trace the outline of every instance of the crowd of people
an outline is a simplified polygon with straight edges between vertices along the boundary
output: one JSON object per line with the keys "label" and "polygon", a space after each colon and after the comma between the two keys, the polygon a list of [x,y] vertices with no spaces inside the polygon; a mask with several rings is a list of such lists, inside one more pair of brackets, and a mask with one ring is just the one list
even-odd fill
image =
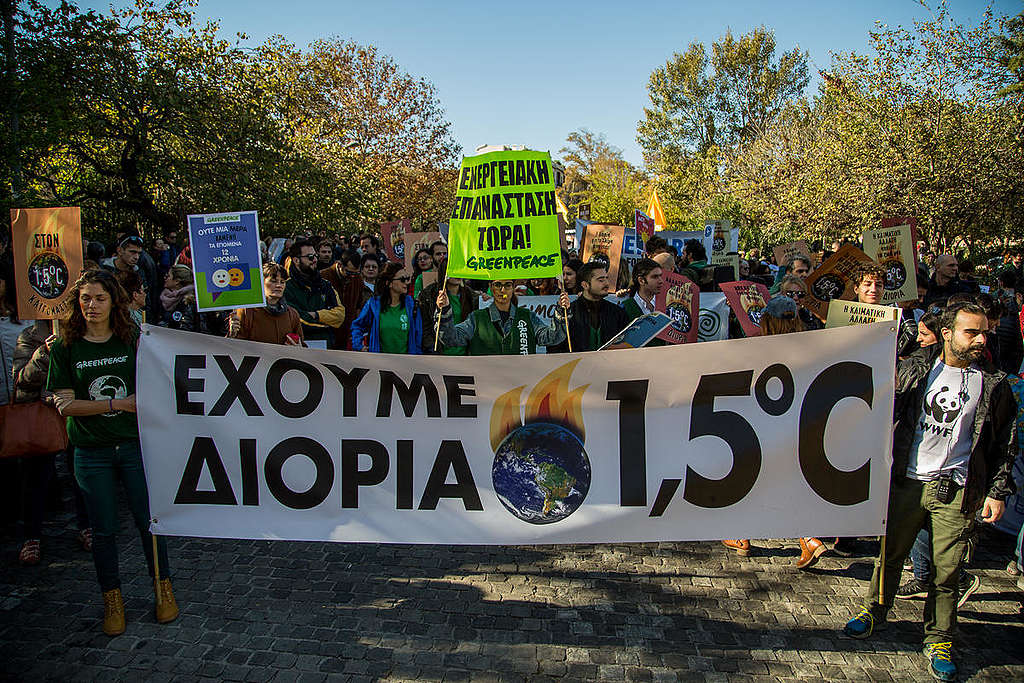
{"label": "crowd of people", "polygon": [[[67,321],[17,321],[13,277],[8,258],[0,285],[0,340],[4,355],[6,391],[1,402],[48,401],[67,419],[69,447],[64,459],[72,473],[79,544],[92,553],[105,608],[103,632],[114,636],[126,630],[118,569],[116,483],[121,480],[155,585],[157,621],[168,622],[177,616],[165,541],[150,536],[148,503],[135,416],[135,357],[141,322],[197,333],[276,344],[395,354],[489,355],[597,351],[637,317],[653,311],[667,272],[685,275],[707,293],[737,279],[764,283],[772,294],[759,324],[764,335],[822,330],[823,322],[807,306],[807,279],[828,253],[796,254],[780,264],[754,250],[743,255],[738,267],[711,265],[701,241],[687,241],[681,253],[656,234],[633,264],[622,260],[614,283],[606,261],[582,262],[573,250],[562,251],[562,278],[480,281],[446,276],[447,246],[441,239],[413,254],[412,265],[387,257],[376,234],[299,236],[262,242],[265,306],[213,313],[197,310],[189,249],[172,232],[147,244],[136,232],[119,233],[112,244],[85,243],[86,267],[71,292],[74,304]],[[1011,469],[1024,428],[1024,311],[1024,260],[1019,252],[991,264],[989,282],[981,282],[965,258],[924,252],[917,269],[918,298],[903,303],[899,333],[894,460],[887,533],[863,609],[843,628],[847,636],[865,638],[880,630],[895,598],[925,597],[925,651],[934,676],[947,681],[957,674],[951,650],[958,610],[980,583],[965,567],[974,526],[997,520],[1014,488]],[[44,492],[53,480],[58,453],[23,458],[24,539],[18,559],[24,566],[40,563]],[[826,553],[849,554],[853,539],[800,538],[795,568],[807,569]],[[866,264],[852,274],[857,302],[880,304],[887,272],[877,264]],[[558,295],[554,316],[548,321],[519,303],[519,296]],[[939,387],[955,387],[956,415],[930,402]],[[753,551],[749,538],[722,541],[742,556]],[[899,579],[908,555],[913,573],[904,583]],[[730,337],[744,336],[735,318],[729,326]],[[1006,568],[1020,576],[1020,537],[1017,560]],[[928,429],[932,421],[950,429]]]}

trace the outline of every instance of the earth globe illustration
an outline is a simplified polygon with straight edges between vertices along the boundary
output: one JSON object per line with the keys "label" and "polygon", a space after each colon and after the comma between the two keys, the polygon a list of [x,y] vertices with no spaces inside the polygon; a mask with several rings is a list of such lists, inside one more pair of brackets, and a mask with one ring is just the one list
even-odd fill
{"label": "earth globe illustration", "polygon": [[582,442],[575,433],[559,425],[547,423],[532,423],[512,431],[499,445],[492,468],[492,478],[494,489],[503,505],[518,518],[531,524],[547,524],[561,521],[578,509],[587,495],[591,481],[591,466]]}

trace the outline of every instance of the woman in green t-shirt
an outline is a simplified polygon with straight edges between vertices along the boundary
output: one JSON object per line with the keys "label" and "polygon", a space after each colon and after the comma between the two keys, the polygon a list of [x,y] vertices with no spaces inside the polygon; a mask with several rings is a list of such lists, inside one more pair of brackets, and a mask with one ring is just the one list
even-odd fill
{"label": "woman in green t-shirt", "polygon": [[[109,271],[95,270],[85,272],[71,290],[70,299],[74,304],[68,318],[60,327],[61,337],[52,341],[47,388],[55,394],[59,413],[67,418],[68,439],[75,450],[75,476],[83,494],[93,529],[92,554],[104,600],[104,633],[113,637],[125,631],[125,615],[119,580],[116,538],[118,529],[117,480],[122,480],[132,516],[140,535],[150,574],[154,575],[148,494],[139,441],[135,392],[135,366],[139,329],[131,320],[129,296]],[[170,582],[165,540],[158,537],[159,566],[163,577],[157,586],[156,617],[161,624],[174,620],[179,615]]]}
{"label": "woman in green t-shirt", "polygon": [[375,293],[367,302],[351,325],[353,350],[401,354],[422,354],[422,321],[420,312],[413,298],[407,294],[408,285],[411,280],[411,272],[402,264],[393,262],[386,265],[376,280]]}

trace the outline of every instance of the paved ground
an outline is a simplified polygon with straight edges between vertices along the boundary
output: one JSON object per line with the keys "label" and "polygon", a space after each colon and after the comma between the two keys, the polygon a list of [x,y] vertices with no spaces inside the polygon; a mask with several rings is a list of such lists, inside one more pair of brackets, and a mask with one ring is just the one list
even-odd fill
{"label": "paved ground", "polygon": [[[716,543],[519,547],[445,547],[172,539],[173,582],[183,614],[171,625],[156,625],[138,539],[131,536],[125,516],[121,545],[129,630],[113,640],[101,634],[102,605],[89,556],[77,548],[66,514],[48,524],[42,565],[32,568],[17,567],[17,528],[0,525],[0,677],[11,680],[393,680],[789,680],[794,679],[931,680],[919,653],[921,601],[900,601],[885,640],[850,641],[836,633],[858,603],[869,571],[871,543],[863,543],[860,558],[824,557],[816,569],[802,574],[790,566],[797,549],[791,542],[755,541],[762,551],[742,561]],[[984,584],[961,613],[960,665],[966,680],[1024,680],[1024,622],[1019,594],[1003,569],[1010,551],[1009,538],[988,538],[974,563]]]}

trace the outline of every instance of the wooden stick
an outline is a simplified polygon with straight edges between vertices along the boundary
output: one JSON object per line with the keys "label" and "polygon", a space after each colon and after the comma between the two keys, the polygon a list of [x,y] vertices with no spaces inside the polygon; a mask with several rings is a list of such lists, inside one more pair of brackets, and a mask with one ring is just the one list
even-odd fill
{"label": "wooden stick", "polygon": [[[435,325],[435,334],[433,351],[436,353],[438,349],[439,336],[442,314],[442,309],[438,307],[437,317]],[[446,272],[442,287],[439,292],[444,292],[447,296],[447,290],[446,290],[448,278],[447,273],[447,267]]]}
{"label": "wooden stick", "polygon": [[[563,307],[563,320],[566,331],[566,338],[569,352],[573,352],[570,332],[568,322],[568,307]],[[560,289],[561,287],[561,293],[565,293],[564,280],[559,279]]]}
{"label": "wooden stick", "polygon": [[158,607],[161,603],[160,579],[157,534],[151,534],[154,572],[154,585],[157,605]]}
{"label": "wooden stick", "polygon": [[880,605],[884,606],[884,601],[885,589],[884,585],[885,577],[886,551],[886,534],[883,530],[883,534],[880,541],[880,561],[881,561],[879,573],[879,593],[878,600]]}

